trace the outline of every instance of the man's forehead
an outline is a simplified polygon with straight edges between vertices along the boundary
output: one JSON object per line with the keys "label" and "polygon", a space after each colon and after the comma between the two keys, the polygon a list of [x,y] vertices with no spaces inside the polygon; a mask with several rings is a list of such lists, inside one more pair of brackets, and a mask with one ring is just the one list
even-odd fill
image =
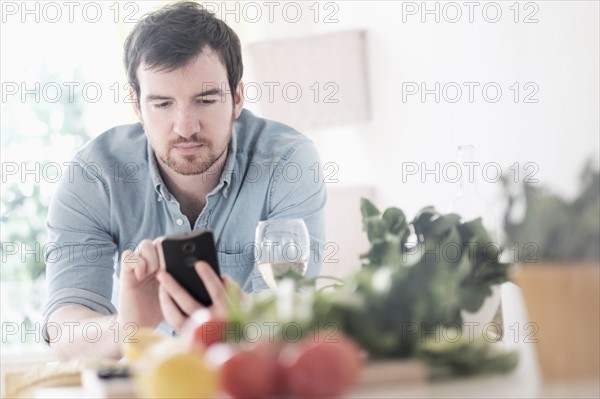
{"label": "man's forehead", "polygon": [[183,64],[179,65],[174,65],[167,60],[164,62],[153,65],[147,61],[144,56],[137,69],[138,79],[141,75],[158,74],[164,74],[175,73],[196,75],[200,70],[205,74],[215,75],[227,73],[226,68],[218,53],[209,47],[206,46],[193,57]]}

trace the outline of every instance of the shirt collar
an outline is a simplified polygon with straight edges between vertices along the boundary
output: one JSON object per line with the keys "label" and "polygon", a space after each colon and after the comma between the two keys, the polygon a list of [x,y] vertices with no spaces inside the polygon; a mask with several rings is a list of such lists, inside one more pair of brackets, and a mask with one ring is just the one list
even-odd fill
{"label": "shirt collar", "polygon": [[152,148],[148,140],[147,140],[147,156],[150,176],[152,180],[155,190],[159,196],[159,198],[165,198],[167,201],[171,199],[168,191],[160,174],[156,157]]}
{"label": "shirt collar", "polygon": [[221,175],[220,182],[219,186],[224,185],[224,189],[223,193],[226,198],[228,194],[228,189],[230,185],[234,170],[236,160],[237,150],[237,124],[234,123],[232,127],[231,139],[228,150],[227,159],[223,171]]}

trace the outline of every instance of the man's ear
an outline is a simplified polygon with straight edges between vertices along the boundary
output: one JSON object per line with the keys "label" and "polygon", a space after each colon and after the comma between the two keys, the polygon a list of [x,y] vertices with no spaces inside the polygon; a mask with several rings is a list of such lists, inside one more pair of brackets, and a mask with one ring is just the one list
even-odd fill
{"label": "man's ear", "polygon": [[233,109],[233,113],[234,119],[237,119],[241,113],[243,108],[244,102],[244,95],[243,91],[244,87],[242,81],[240,81],[236,89],[234,99]]}

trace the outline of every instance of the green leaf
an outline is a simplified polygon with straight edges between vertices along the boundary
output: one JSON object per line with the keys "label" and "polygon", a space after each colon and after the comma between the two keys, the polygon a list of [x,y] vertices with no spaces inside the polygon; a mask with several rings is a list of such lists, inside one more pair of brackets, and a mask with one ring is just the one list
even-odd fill
{"label": "green leaf", "polygon": [[451,229],[455,227],[458,223],[460,219],[459,215],[453,214],[444,215],[439,217],[431,222],[428,228],[427,234],[431,234],[436,236],[440,236],[445,234]]}
{"label": "green leaf", "polygon": [[414,218],[412,223],[414,228],[417,235],[424,235],[428,233],[429,227],[431,223],[432,219],[433,219],[440,214],[432,207],[430,206],[422,209]]}
{"label": "green leaf", "polygon": [[386,225],[389,232],[392,234],[398,235],[407,228],[407,223],[406,218],[403,212],[397,208],[393,207],[389,208],[383,213],[382,218]]}
{"label": "green leaf", "polygon": [[461,286],[462,288],[459,294],[461,308],[469,312],[473,313],[478,311],[481,307],[484,301],[487,296],[491,295],[492,292],[488,284],[475,283],[473,284],[469,283]]}
{"label": "green leaf", "polygon": [[422,217],[426,217],[428,220],[431,216],[435,215],[439,214],[435,209],[433,206],[427,206],[423,208],[416,214],[416,215],[413,221],[413,223],[418,220]]}
{"label": "green leaf", "polygon": [[378,266],[382,264],[382,260],[384,255],[387,251],[388,243],[383,241],[378,243],[372,243],[371,249],[366,253],[361,255],[360,258],[369,260],[369,265],[374,266]]}
{"label": "green leaf", "polygon": [[483,225],[481,218],[477,218],[473,220],[462,224],[458,226],[460,232],[464,242],[487,243],[491,241],[489,235],[487,231]]}
{"label": "green leaf", "polygon": [[372,202],[365,198],[361,198],[361,212],[363,219],[372,217],[380,215],[380,211],[378,210]]}
{"label": "green leaf", "polygon": [[377,244],[382,243],[386,234],[387,229],[385,223],[380,219],[370,219],[366,221],[366,228],[367,234],[369,241],[373,244]]}

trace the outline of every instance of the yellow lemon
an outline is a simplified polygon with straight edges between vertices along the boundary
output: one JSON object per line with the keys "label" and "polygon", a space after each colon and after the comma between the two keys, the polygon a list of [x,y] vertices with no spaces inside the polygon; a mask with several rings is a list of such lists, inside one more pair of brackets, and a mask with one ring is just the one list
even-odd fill
{"label": "yellow lemon", "polygon": [[167,338],[167,337],[157,334],[153,329],[147,328],[142,328],[123,342],[122,347],[123,355],[126,357],[130,364],[136,363],[143,355],[148,348],[157,343]]}
{"label": "yellow lemon", "polygon": [[[212,398],[219,390],[219,381],[217,372],[211,368],[206,367],[202,354],[193,350],[179,350],[170,345],[171,351],[167,353],[160,354],[150,353],[138,363],[141,367],[136,371],[136,385],[138,397],[147,398]],[[165,349],[169,349],[169,346],[160,344],[151,348],[154,353],[161,346]]]}

